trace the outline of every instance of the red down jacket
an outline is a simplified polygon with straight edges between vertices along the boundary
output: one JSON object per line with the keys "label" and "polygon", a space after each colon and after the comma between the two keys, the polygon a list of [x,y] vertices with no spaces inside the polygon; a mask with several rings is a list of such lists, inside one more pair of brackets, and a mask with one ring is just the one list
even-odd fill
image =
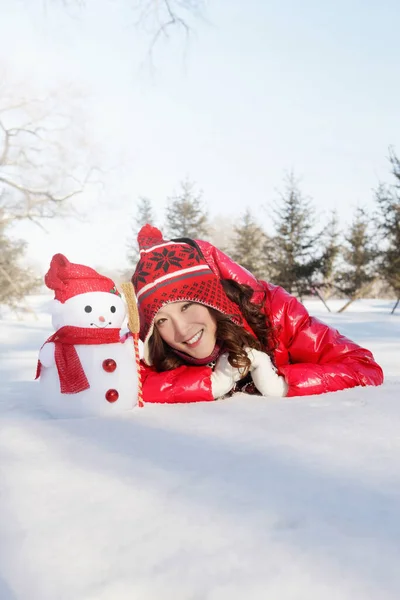
{"label": "red down jacket", "polygon": [[[284,376],[288,384],[288,396],[304,396],[336,391],[357,386],[380,385],[383,381],[383,371],[375,361],[371,352],[359,346],[316,318],[310,316],[302,304],[282,288],[257,279],[250,273],[208,242],[196,240],[210,266],[219,277],[232,279],[251,286],[254,290],[253,301],[258,304],[263,301],[264,309],[274,327],[278,327],[279,344],[275,352],[275,358],[279,373]],[[181,366],[173,370],[158,373],[151,367],[142,362],[141,369],[144,401],[156,403],[184,403],[213,400],[211,389],[211,368],[207,366]]]}

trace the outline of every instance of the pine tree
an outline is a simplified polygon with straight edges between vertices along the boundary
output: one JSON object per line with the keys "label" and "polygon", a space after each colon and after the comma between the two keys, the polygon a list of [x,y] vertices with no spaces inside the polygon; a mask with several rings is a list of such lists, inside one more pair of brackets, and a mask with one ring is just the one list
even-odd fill
{"label": "pine tree", "polygon": [[256,222],[248,208],[244,214],[239,225],[234,226],[234,237],[232,247],[231,255],[233,259],[248,270],[258,278],[263,279],[267,277],[266,261],[265,256],[265,246],[267,242],[267,236],[263,230]]}
{"label": "pine tree", "polygon": [[185,237],[193,239],[206,237],[208,230],[208,216],[202,202],[202,194],[194,192],[194,183],[187,180],[181,182],[181,193],[169,198],[166,211],[166,227],[167,235],[171,238],[180,238]]}
{"label": "pine tree", "polygon": [[274,223],[276,233],[269,253],[268,260],[275,272],[274,283],[283,286],[288,292],[297,294],[300,298],[311,291],[317,273],[321,266],[321,258],[317,248],[321,233],[313,233],[315,225],[314,209],[310,201],[302,196],[294,176],[290,175],[286,180],[286,190],[281,196],[281,204],[274,212],[275,216]]}
{"label": "pine tree", "polygon": [[221,250],[229,255],[232,255],[231,248],[232,250],[232,241],[235,236],[234,230],[236,219],[231,215],[225,215],[218,214],[213,216],[212,222],[207,233],[206,240]]}
{"label": "pine tree", "polygon": [[151,202],[147,197],[139,197],[132,222],[131,236],[127,244],[127,258],[131,266],[135,267],[139,259],[139,250],[137,242],[137,235],[142,226],[148,223],[150,224],[154,224],[153,217],[153,210]]}
{"label": "pine tree", "polygon": [[365,294],[376,277],[376,265],[377,251],[372,241],[372,236],[370,230],[370,219],[365,210],[361,208],[357,208],[353,221],[345,238],[345,242],[343,248],[343,255],[345,266],[340,273],[338,277],[338,288],[351,300],[338,312],[342,312],[354,300],[361,297]]}
{"label": "pine tree", "polygon": [[400,298],[400,162],[396,155],[391,150],[390,160],[392,167],[392,173],[396,180],[396,184],[388,185],[381,184],[378,188],[375,195],[378,208],[378,230],[381,235],[381,247],[379,255],[379,263],[380,273],[393,289],[397,298],[397,302],[392,312],[394,312]]}
{"label": "pine tree", "polygon": [[340,255],[340,250],[338,220],[336,211],[332,211],[327,224],[322,233],[321,240],[321,244],[324,249],[322,254],[320,271],[321,277],[320,287],[322,287],[326,296],[329,296],[333,291],[337,274],[337,262]]}

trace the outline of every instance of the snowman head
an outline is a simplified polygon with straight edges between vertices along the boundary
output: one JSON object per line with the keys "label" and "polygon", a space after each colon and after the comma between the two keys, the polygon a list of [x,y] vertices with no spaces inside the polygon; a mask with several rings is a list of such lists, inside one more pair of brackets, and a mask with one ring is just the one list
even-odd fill
{"label": "snowman head", "polygon": [[124,303],[113,281],[97,272],[93,269],[84,265],[72,263],[62,254],[55,254],[51,260],[50,268],[45,277],[46,286],[55,291],[55,298],[51,309],[53,325],[56,330],[66,325],[94,329],[121,328],[126,313]]}
{"label": "snowman head", "polygon": [[51,309],[53,326],[56,331],[64,326],[71,326],[83,328],[104,329],[121,328],[126,314],[125,304],[120,296],[106,292],[87,292],[73,297],[62,303],[57,300],[53,300],[53,305]]}

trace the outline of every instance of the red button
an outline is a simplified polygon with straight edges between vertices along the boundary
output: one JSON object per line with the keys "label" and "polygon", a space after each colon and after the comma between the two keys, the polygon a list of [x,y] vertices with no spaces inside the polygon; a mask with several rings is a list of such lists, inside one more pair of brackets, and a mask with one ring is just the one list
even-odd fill
{"label": "red button", "polygon": [[111,403],[113,403],[118,400],[119,396],[119,394],[117,390],[113,389],[109,389],[106,393],[105,396],[106,400]]}
{"label": "red button", "polygon": [[103,360],[102,366],[105,371],[110,373],[114,372],[117,366],[117,365],[116,361],[110,358]]}

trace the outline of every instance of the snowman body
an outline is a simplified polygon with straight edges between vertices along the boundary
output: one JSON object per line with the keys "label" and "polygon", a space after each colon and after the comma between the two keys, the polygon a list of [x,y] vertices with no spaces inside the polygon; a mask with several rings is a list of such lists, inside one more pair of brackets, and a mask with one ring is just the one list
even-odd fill
{"label": "snowman body", "polygon": [[[49,413],[56,417],[80,417],[118,414],[132,409],[137,404],[138,384],[138,377],[132,337],[128,337],[124,342],[118,341],[111,343],[96,343],[96,336],[101,336],[101,330],[111,329],[119,335],[126,313],[124,303],[120,296],[106,292],[89,292],[72,297],[64,303],[53,301],[52,319],[55,332],[66,326],[92,330],[92,343],[73,345],[89,385],[86,389],[73,393],[62,393],[56,358],[55,343],[51,341],[44,344],[38,356],[41,366],[40,381],[42,405]],[[67,361],[65,367],[68,375],[73,378],[74,374],[67,371],[70,367]]]}

